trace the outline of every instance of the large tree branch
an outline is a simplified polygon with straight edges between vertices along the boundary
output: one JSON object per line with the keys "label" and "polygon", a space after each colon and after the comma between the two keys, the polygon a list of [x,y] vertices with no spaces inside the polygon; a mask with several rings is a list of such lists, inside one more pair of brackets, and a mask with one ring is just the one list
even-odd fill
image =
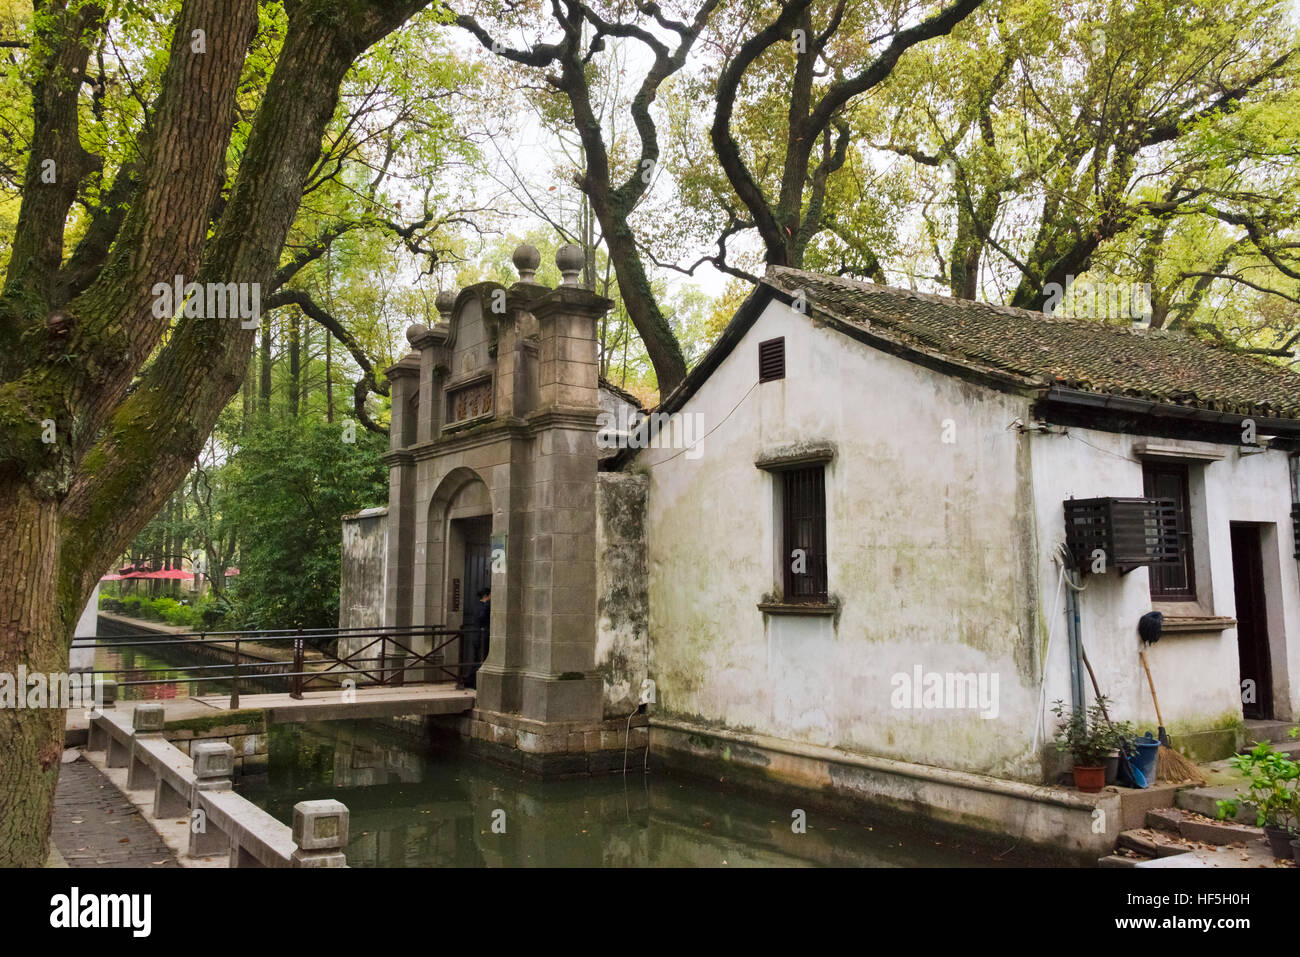
{"label": "large tree branch", "polygon": [[921,42],[950,33],[952,29],[982,4],[984,0],[958,0],[954,3],[911,27],[894,34],[888,46],[865,68],[856,75],[840,80],[833,84],[814,109],[809,119],[808,130],[817,136],[830,124],[832,119],[848,101],[870,90],[888,77],[904,52]]}
{"label": "large tree branch", "polygon": [[1220,113],[1234,112],[1238,109],[1243,98],[1262,83],[1278,74],[1282,67],[1290,61],[1295,51],[1289,50],[1272,61],[1262,70],[1233,87],[1225,90],[1209,103],[1189,113],[1182,110],[1174,111],[1152,121],[1138,142],[1141,147],[1148,147],[1173,140],[1197,122]]}
{"label": "large tree branch", "polygon": [[348,351],[361,369],[369,391],[385,395],[390,394],[387,385],[381,386],[378,382],[372,362],[355,338],[335,316],[316,302],[308,291],[301,289],[281,289],[265,301],[264,305],[268,310],[288,305],[297,306],[307,316],[332,334]]}
{"label": "large tree branch", "polygon": [[86,290],[99,274],[108,256],[139,183],[138,166],[134,163],[129,163],[118,170],[111,186],[91,213],[91,220],[85,232],[59,273],[51,305],[57,308]]}
{"label": "large tree branch", "polygon": [[[191,0],[183,5],[175,26],[152,136],[141,154],[141,183],[102,271],[88,289],[67,304],[66,311],[73,318],[68,351],[79,357],[67,387],[80,414],[73,439],[75,451],[86,446],[104,424],[139,368],[171,324],[174,313],[156,307],[155,283],[171,283],[177,274],[189,279],[197,273],[212,209],[225,177],[225,156],[232,123],[234,96],[246,52],[258,25],[257,0]],[[205,52],[196,52],[192,39],[200,30],[205,38]]]}
{"label": "large tree branch", "polygon": [[4,290],[6,301],[29,299],[25,307],[0,312],[0,341],[12,351],[14,334],[33,322],[43,320],[63,253],[65,222],[83,177],[98,166],[99,160],[83,149],[79,134],[78,99],[90,53],[105,24],[103,7],[93,3],[77,4],[69,11],[66,0],[43,4],[36,19],[35,49],[48,52],[37,67],[32,96],[34,126],[24,179],[23,194]]}
{"label": "large tree branch", "polygon": [[[92,453],[97,467],[79,472],[61,511],[71,544],[64,548],[68,575],[78,577],[87,590],[115,553],[146,522],[177,481],[181,480],[230,397],[236,392],[247,369],[255,331],[243,329],[239,321],[184,318],[130,395],[116,410]],[[287,3],[290,25],[277,65],[256,115],[230,197],[198,274],[199,279],[269,284],[327,126],[336,109],[342,77],[361,53],[423,6],[424,0],[360,0],[349,4],[344,15],[324,15],[317,4]],[[105,536],[106,515],[112,515],[114,534]]]}
{"label": "large tree branch", "polygon": [[768,262],[781,263],[785,255],[785,243],[778,218],[756,178],[743,159],[740,147],[732,133],[731,123],[740,86],[751,66],[771,47],[789,37],[811,4],[811,0],[786,0],[779,15],[769,24],[747,39],[721,71],[716,86],[714,116],[710,129],[710,138],[717,158],[738,197],[748,210],[766,248]]}

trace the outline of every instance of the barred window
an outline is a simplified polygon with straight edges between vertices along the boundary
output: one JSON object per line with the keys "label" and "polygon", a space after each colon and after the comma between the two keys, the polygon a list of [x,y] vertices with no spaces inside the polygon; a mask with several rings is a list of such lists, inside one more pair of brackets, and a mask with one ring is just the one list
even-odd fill
{"label": "barred window", "polygon": [[1175,504],[1180,561],[1176,564],[1156,564],[1149,567],[1151,594],[1152,600],[1175,601],[1191,601],[1196,599],[1189,487],[1189,473],[1187,465],[1164,463],[1148,463],[1143,468],[1144,493],[1147,497],[1173,500]]}
{"label": "barred window", "polygon": [[782,485],[781,490],[784,579],[784,600],[790,603],[825,603],[828,597],[827,582],[825,498],[824,466],[789,469],[778,473]]}

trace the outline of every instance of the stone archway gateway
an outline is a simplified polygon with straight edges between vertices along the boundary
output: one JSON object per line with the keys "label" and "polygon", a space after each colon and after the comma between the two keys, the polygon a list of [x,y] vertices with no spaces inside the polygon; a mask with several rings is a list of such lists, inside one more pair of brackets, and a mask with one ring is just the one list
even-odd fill
{"label": "stone archway gateway", "polygon": [[459,625],[466,620],[486,554],[493,592],[490,654],[479,674],[475,726],[493,729],[482,737],[522,749],[555,730],[556,739],[544,743],[547,755],[569,750],[573,733],[603,728],[603,680],[596,667],[596,505],[599,392],[595,323],[612,302],[576,286],[582,251],[566,247],[556,255],[565,283],[554,290],[533,281],[539,259],[536,249],[521,246],[514,257],[522,278],[509,288],[488,282],[438,297],[441,320],[431,328],[417,324],[406,331],[414,351],[388,370],[392,399],[385,618],[386,625]]}
{"label": "stone archway gateway", "polygon": [[[486,484],[475,470],[461,466],[452,469],[439,483],[429,502],[422,539],[417,536],[415,552],[423,555],[423,562],[417,560],[414,594],[422,594],[422,619],[418,623],[444,625],[453,629],[473,624],[473,603],[479,587],[491,587],[491,545],[493,534],[492,496]],[[447,648],[445,661],[457,661],[462,649],[454,645]]]}

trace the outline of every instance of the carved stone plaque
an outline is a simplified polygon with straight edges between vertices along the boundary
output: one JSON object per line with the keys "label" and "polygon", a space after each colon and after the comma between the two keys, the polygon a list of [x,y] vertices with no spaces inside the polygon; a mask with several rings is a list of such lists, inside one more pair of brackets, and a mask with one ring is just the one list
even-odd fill
{"label": "carved stone plaque", "polygon": [[490,413],[493,407],[492,383],[490,379],[483,379],[448,391],[447,397],[448,405],[448,423],[454,423]]}

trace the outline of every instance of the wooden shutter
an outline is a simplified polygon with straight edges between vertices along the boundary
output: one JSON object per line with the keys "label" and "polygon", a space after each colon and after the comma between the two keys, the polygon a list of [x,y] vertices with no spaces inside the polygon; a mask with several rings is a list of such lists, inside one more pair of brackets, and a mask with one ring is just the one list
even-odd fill
{"label": "wooden shutter", "polygon": [[782,379],[785,377],[785,358],[784,337],[779,337],[759,343],[759,381],[764,382]]}

